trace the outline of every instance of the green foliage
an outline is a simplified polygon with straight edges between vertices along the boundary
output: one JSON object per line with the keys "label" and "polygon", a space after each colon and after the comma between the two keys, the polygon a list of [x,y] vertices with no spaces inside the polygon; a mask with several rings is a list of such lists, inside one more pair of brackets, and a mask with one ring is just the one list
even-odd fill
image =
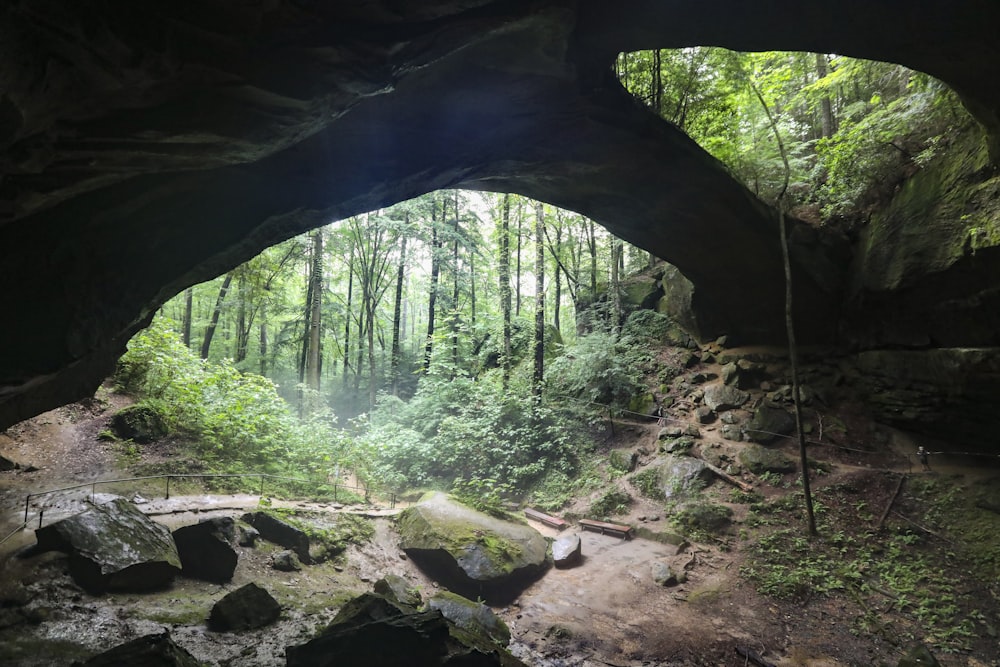
{"label": "green foliage", "polygon": [[631,470],[632,465],[630,456],[619,450],[613,450],[609,453],[608,460],[608,466],[611,471],[618,475],[626,473]]}
{"label": "green foliage", "polygon": [[691,535],[704,535],[720,533],[729,526],[733,510],[724,505],[704,502],[691,502],[683,505],[675,511],[672,517],[673,522],[685,533]]}
{"label": "green foliage", "polygon": [[460,478],[454,481],[451,493],[458,501],[480,511],[499,518],[509,518],[505,505],[505,498],[511,495],[514,490],[508,485],[493,479],[473,479],[467,480]]}
{"label": "green foliage", "polygon": [[660,485],[660,472],[658,468],[652,467],[643,470],[632,476],[631,481],[632,485],[638,489],[642,495],[648,498],[661,501],[666,499],[666,496]]}
{"label": "green foliage", "polygon": [[606,492],[591,504],[588,515],[600,519],[605,519],[626,513],[633,500],[629,494],[617,488],[612,488]]}
{"label": "green foliage", "polygon": [[573,345],[566,347],[562,356],[552,362],[547,371],[547,390],[557,398],[564,396],[577,397],[587,401],[625,408],[636,394],[645,393],[645,387],[641,383],[640,361],[650,357],[647,347],[642,346],[631,339],[623,336],[617,339],[609,333],[595,332],[578,338]]}
{"label": "green foliage", "polygon": [[592,449],[590,438],[580,423],[565,410],[545,404],[537,405],[528,391],[513,391],[506,396],[492,375],[478,381],[462,377],[451,379],[426,377],[410,402],[384,396],[366,423],[368,431],[358,438],[359,450],[368,461],[368,475],[390,488],[399,490],[404,486],[450,486],[457,477],[466,480],[503,480],[511,492],[525,490],[550,471],[557,470],[570,474],[576,470],[579,455]]}
{"label": "green foliage", "polygon": [[117,386],[139,396],[162,415],[171,431],[188,434],[201,454],[222,463],[237,462],[260,471],[288,471],[296,476],[324,475],[347,458],[347,442],[343,433],[335,428],[336,419],[329,411],[315,410],[306,420],[299,420],[280,397],[273,382],[258,375],[240,372],[228,361],[218,364],[203,362],[184,346],[163,320],[157,320],[151,327],[133,338],[125,355],[121,358],[115,378]]}

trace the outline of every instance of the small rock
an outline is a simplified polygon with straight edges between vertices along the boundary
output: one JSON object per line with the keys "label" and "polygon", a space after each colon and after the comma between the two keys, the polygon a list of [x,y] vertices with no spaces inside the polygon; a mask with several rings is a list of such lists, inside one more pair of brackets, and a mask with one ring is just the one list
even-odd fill
{"label": "small rock", "polygon": [[562,536],[552,544],[553,563],[556,568],[567,568],[572,567],[578,564],[582,561],[582,544],[579,535],[574,534]]}
{"label": "small rock", "polygon": [[657,585],[664,586],[673,586],[679,584],[677,577],[668,564],[658,561],[653,563],[652,568],[652,578]]}
{"label": "small rock", "polygon": [[420,607],[423,601],[419,590],[412,586],[404,579],[397,575],[390,574],[377,581],[374,585],[374,591],[390,600],[402,605],[416,609]]}
{"label": "small rock", "polygon": [[294,571],[300,571],[302,568],[300,560],[295,553],[289,550],[285,550],[275,554],[272,559],[272,568],[281,571],[289,572]]}
{"label": "small rock", "polygon": [[713,410],[707,406],[700,406],[695,412],[696,417],[700,423],[705,424],[711,423],[715,418],[715,414]]}
{"label": "small rock", "polygon": [[255,546],[256,542],[260,537],[260,533],[254,527],[240,525],[238,528],[238,538],[237,542],[239,546],[251,548]]}

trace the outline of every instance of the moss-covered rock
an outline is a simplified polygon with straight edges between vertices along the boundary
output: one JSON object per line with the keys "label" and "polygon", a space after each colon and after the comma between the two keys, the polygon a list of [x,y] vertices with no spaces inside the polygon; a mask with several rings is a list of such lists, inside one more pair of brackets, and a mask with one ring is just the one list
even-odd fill
{"label": "moss-covered rock", "polygon": [[107,503],[94,506],[83,512],[36,530],[37,551],[59,550],[70,554],[70,574],[80,586],[92,593],[99,593],[109,590],[145,591],[166,587],[181,570],[181,561],[169,529],[151,520],[131,502],[118,498]]}
{"label": "moss-covered rock", "polygon": [[486,638],[502,646],[508,646],[511,637],[509,629],[502,619],[495,615],[491,609],[482,603],[473,601],[459,595],[446,591],[440,591],[428,600],[427,607],[432,610],[438,610],[449,621],[464,631]]}
{"label": "moss-covered rock", "polygon": [[723,532],[731,522],[732,511],[728,506],[711,503],[699,502],[692,502],[681,506],[672,517],[675,523],[684,531],[688,533],[716,533]]}
{"label": "moss-covered rock", "polygon": [[641,490],[643,494],[655,499],[678,501],[691,497],[703,489],[714,477],[703,461],[686,456],[666,455],[632,477],[632,484]]}
{"label": "moss-covered rock", "polygon": [[139,443],[148,443],[167,435],[168,431],[164,418],[154,406],[146,403],[140,403],[123,408],[113,416],[109,426],[116,436],[125,440],[132,440]]}
{"label": "moss-covered rock", "polygon": [[792,472],[796,470],[796,462],[781,451],[775,450],[756,444],[750,444],[742,448],[738,455],[739,462],[750,471],[757,475],[769,472],[781,474]]}
{"label": "moss-covered rock", "polygon": [[792,433],[795,427],[794,416],[784,409],[761,404],[755,411],[746,425],[745,430],[748,439],[754,442],[763,443],[768,443],[778,439],[785,435]]}
{"label": "moss-covered rock", "polygon": [[441,493],[432,493],[400,514],[397,526],[401,538],[400,547],[419,565],[457,592],[476,597],[481,593],[485,596],[504,596],[544,571],[548,564],[547,556],[548,544],[542,535],[529,526],[499,519],[470,508]]}

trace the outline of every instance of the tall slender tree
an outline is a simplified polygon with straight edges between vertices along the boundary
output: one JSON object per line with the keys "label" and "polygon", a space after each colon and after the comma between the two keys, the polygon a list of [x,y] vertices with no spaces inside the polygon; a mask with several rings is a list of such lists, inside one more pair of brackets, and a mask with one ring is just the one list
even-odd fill
{"label": "tall slender tree", "polygon": [[544,206],[541,202],[537,202],[535,220],[535,268],[536,280],[534,362],[532,381],[532,391],[537,400],[541,398],[544,375],[544,339],[545,317],[544,263],[544,229],[545,225],[544,212]]}
{"label": "tall slender tree", "polygon": [[509,390],[511,367],[511,304],[510,255],[510,194],[506,192],[503,196],[501,226],[499,237],[499,284],[503,325],[502,338],[502,379],[504,394]]}
{"label": "tall slender tree", "polygon": [[205,331],[200,355],[202,359],[208,359],[212,341],[216,332],[227,293],[232,282],[234,272],[230,271],[225,276],[217,296],[216,302],[212,314],[211,319]]}

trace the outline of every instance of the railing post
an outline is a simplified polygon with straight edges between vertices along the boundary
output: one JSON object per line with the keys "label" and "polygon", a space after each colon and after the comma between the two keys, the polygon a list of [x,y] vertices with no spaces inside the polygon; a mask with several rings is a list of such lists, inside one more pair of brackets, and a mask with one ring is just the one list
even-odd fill
{"label": "railing post", "polygon": [[92,485],[91,503],[95,505],[96,487],[96,483],[95,481]]}
{"label": "railing post", "polygon": [[44,514],[44,508],[40,509],[38,524],[38,525],[39,530],[42,526],[42,523]]}
{"label": "railing post", "polygon": [[335,481],[334,486],[334,500],[335,502],[339,502],[338,500],[338,496],[337,492],[338,488],[338,485]]}
{"label": "railing post", "polygon": [[29,505],[32,494],[28,494],[26,497],[25,506],[24,522],[25,528],[28,521]]}
{"label": "railing post", "polygon": [[259,495],[262,499],[263,498],[264,492],[264,484],[265,478],[263,474],[260,474],[260,486]]}
{"label": "railing post", "polygon": [[170,496],[170,481],[171,477],[170,475],[166,475],[166,490],[165,499],[169,500]]}

